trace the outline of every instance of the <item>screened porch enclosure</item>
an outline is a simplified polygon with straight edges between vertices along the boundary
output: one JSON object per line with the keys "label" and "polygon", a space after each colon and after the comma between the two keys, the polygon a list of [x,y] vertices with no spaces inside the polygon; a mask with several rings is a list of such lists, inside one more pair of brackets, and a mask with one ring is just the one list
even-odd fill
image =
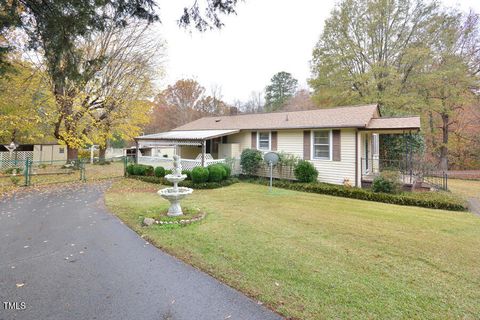
{"label": "screened porch enclosure", "polygon": [[183,170],[191,170],[195,167],[200,166],[206,167],[212,164],[221,163],[225,163],[225,157],[218,157],[222,148],[228,147],[227,143],[221,143],[226,141],[226,136],[240,132],[237,130],[193,130],[191,131],[173,131],[156,134],[142,136],[135,139],[137,148],[136,159],[137,163],[163,167],[170,170],[173,166],[173,157],[164,157],[145,155],[140,150],[148,148],[161,148],[170,147],[174,149],[173,154],[177,155],[181,157],[181,162]]}
{"label": "screened porch enclosure", "polygon": [[[376,177],[387,171],[396,172],[404,189],[408,190],[419,189],[433,189],[448,190],[448,177],[446,173],[438,168],[438,166],[425,160],[420,154],[416,154],[411,142],[410,136],[413,132],[397,132],[391,131],[362,132],[360,140],[361,170],[361,179],[363,187],[370,187]],[[380,141],[383,134],[390,134],[400,135],[403,142],[402,151],[397,157],[391,158],[381,156],[382,153]]]}

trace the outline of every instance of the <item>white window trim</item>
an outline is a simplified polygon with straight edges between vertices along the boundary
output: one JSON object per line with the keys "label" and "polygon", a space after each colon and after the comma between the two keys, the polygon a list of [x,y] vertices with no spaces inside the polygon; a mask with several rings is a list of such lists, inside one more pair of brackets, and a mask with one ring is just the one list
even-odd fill
{"label": "white window trim", "polygon": [[[271,150],[272,136],[271,131],[258,131],[257,134],[257,150],[264,151],[269,151]],[[260,148],[260,133],[266,133],[268,132],[269,134],[269,144],[268,149],[264,149]]]}
{"label": "white window trim", "polygon": [[[332,161],[332,150],[333,152],[332,143],[332,130],[330,129],[326,130],[325,129],[321,130],[312,130],[310,134],[311,138],[311,155],[312,160],[317,160]],[[329,156],[328,158],[324,157],[315,157],[314,148],[314,133],[321,131],[328,131],[329,133]]]}

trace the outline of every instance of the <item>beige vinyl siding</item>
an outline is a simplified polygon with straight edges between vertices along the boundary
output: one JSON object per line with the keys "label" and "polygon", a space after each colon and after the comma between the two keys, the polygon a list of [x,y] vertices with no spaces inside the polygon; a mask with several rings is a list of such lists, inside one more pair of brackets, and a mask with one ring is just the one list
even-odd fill
{"label": "beige vinyl siding", "polygon": [[[63,145],[34,145],[34,149],[33,158],[34,161],[67,161],[67,147]],[[63,149],[63,153],[60,153],[60,149]]]}
{"label": "beige vinyl siding", "polygon": [[303,158],[303,130],[281,130],[283,131],[278,131],[277,136],[277,151],[284,151],[282,152],[293,154],[299,158]]}
{"label": "beige vinyl siding", "polygon": [[241,132],[234,134],[228,136],[228,143],[235,143],[239,144],[240,150],[240,152],[244,150],[245,149],[251,148],[251,131],[243,130]]}
{"label": "beige vinyl siding", "polygon": [[355,185],[355,165],[356,161],[355,156],[355,129],[341,129],[341,161],[337,161],[313,159],[311,161],[319,172],[318,180],[322,182],[337,184],[343,184],[345,178],[349,179],[351,185]]}
{"label": "beige vinyl siding", "polygon": [[194,159],[202,152],[202,148],[199,146],[195,146],[181,145],[183,146],[179,146],[180,152],[180,157],[184,159]]}

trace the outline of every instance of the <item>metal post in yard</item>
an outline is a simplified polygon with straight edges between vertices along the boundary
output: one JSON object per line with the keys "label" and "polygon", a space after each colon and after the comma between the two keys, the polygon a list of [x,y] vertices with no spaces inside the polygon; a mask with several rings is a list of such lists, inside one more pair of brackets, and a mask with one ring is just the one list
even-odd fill
{"label": "metal post in yard", "polygon": [[127,175],[127,164],[128,164],[127,162],[128,160],[126,156],[123,157],[124,171],[124,177],[128,176]]}
{"label": "metal post in yard", "polygon": [[80,162],[79,167],[80,165],[80,179],[82,182],[86,182],[86,181],[85,164],[83,160],[79,160]]}
{"label": "metal post in yard", "polygon": [[269,161],[270,173],[270,187],[269,192],[272,192],[273,178],[273,165],[272,161]]}
{"label": "metal post in yard", "polygon": [[206,147],[206,143],[204,139],[202,142],[202,149],[201,166],[204,167],[205,167],[205,159]]}
{"label": "metal post in yard", "polygon": [[24,176],[24,186],[28,186],[29,184],[29,162],[28,157],[25,161]]}
{"label": "metal post in yard", "polygon": [[448,173],[444,173],[445,176],[444,180],[445,178],[445,191],[448,191]]}

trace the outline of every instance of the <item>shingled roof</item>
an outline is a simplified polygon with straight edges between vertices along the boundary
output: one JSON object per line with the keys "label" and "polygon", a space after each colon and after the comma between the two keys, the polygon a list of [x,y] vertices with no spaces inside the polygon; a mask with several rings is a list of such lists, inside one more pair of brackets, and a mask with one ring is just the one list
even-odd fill
{"label": "shingled roof", "polygon": [[368,125],[367,124],[367,129],[375,130],[384,129],[392,129],[390,130],[399,129],[404,129],[402,130],[411,129],[419,129],[421,124],[420,123],[420,117],[416,116],[409,117],[405,117],[377,118],[372,118]]}
{"label": "shingled roof", "polygon": [[327,109],[321,109],[302,111],[244,114],[228,116],[223,116],[205,117],[175,128],[174,131],[183,130],[229,130],[233,129],[240,130],[290,129],[299,128],[366,128],[372,119],[380,116],[377,105],[350,106]]}

